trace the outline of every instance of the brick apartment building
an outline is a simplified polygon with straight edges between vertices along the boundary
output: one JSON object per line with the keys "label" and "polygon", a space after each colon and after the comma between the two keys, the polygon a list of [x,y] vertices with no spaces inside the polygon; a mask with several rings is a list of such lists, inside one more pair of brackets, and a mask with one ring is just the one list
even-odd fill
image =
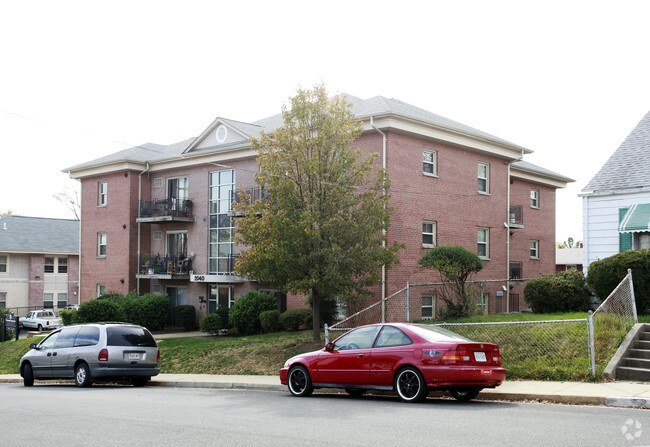
{"label": "brick apartment building", "polygon": [[80,223],[76,220],[56,219],[8,215],[0,217],[0,308],[7,308],[21,316],[26,314],[29,310],[46,308],[63,309],[67,304],[78,304],[79,270],[79,239]]}
{"label": "brick apartment building", "polygon": [[[144,144],[66,169],[70,177],[81,181],[82,192],[81,227],[81,299],[89,300],[105,291],[167,293],[175,304],[194,304],[199,318],[220,306],[231,306],[238,297],[252,289],[265,289],[264,285],[237,276],[232,272],[239,249],[232,240],[236,219],[232,218],[231,203],[238,198],[236,191],[243,188],[256,200],[265,194],[253,181],[258,165],[248,139],[262,132],[271,132],[283,123],[280,114],[250,124],[217,117],[199,136],[170,145]],[[485,296],[513,296],[506,308],[498,307],[496,299],[486,300],[489,313],[524,308],[522,279],[555,273],[555,191],[573,180],[522,160],[530,150],[392,98],[376,97],[366,100],[348,96],[356,116],[364,122],[364,133],[353,144],[367,153],[379,153],[378,163],[384,163],[392,180],[391,205],[395,210],[387,239],[404,243],[407,248],[400,253],[400,264],[387,271],[384,286],[377,289],[377,298],[400,290],[408,283],[432,282],[432,272],[417,271],[417,261],[434,245],[460,245],[478,254],[486,265],[477,278],[503,281],[485,284]],[[278,294],[281,310],[304,306],[304,298]]]}

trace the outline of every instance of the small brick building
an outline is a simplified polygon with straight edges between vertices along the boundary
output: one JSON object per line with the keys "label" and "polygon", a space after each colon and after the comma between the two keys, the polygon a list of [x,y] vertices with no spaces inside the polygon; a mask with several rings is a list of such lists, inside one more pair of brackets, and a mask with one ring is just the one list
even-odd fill
{"label": "small brick building", "polygon": [[[232,240],[235,222],[230,213],[232,200],[237,200],[236,191],[243,188],[256,200],[264,195],[253,179],[258,167],[248,139],[263,131],[269,133],[283,124],[280,114],[248,124],[219,117],[197,137],[169,145],[145,144],[66,169],[70,176],[82,182],[81,238],[81,298],[88,301],[104,291],[168,293],[174,304],[194,304],[199,318],[220,306],[228,306],[250,289],[265,289],[264,285],[235,276],[232,269],[240,249]],[[435,245],[460,245],[478,254],[486,265],[477,278],[502,281],[485,284],[486,310],[492,313],[523,308],[523,279],[555,272],[555,191],[573,180],[522,160],[533,151],[397,100],[377,97],[366,100],[348,96],[356,116],[363,120],[364,132],[353,144],[366,153],[378,153],[377,163],[385,165],[392,181],[391,204],[395,211],[387,239],[404,243],[407,248],[400,253],[400,263],[385,273],[385,284],[376,288],[376,297],[387,296],[410,283],[431,282],[431,272],[417,272],[417,261]],[[304,297],[288,296],[276,292],[280,310],[304,306]],[[505,304],[493,298],[514,296]]]}

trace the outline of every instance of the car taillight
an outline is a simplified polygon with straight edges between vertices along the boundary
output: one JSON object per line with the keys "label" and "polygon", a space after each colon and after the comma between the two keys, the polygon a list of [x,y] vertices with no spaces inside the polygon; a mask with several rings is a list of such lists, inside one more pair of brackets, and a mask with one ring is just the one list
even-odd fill
{"label": "car taillight", "polygon": [[498,365],[502,364],[501,363],[501,357],[499,352],[493,352],[492,357],[493,362],[494,362]]}
{"label": "car taillight", "polygon": [[453,364],[461,362],[468,362],[470,359],[470,355],[468,351],[460,350],[450,350],[452,351],[447,351],[443,354],[442,358],[442,362],[446,364]]}
{"label": "car taillight", "polygon": [[101,361],[108,361],[108,350],[105,348],[101,350],[98,356],[98,360]]}
{"label": "car taillight", "polygon": [[158,348],[157,353],[157,362],[161,361],[160,360],[160,352]]}

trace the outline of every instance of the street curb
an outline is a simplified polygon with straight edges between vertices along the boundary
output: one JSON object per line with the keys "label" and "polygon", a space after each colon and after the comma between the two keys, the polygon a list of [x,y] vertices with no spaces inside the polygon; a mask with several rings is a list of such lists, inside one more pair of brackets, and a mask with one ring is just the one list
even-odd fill
{"label": "street curb", "polygon": [[612,396],[605,399],[605,404],[609,406],[624,407],[635,407],[650,408],[650,398],[619,397]]}
{"label": "street curb", "polygon": [[540,402],[549,402],[565,404],[582,405],[605,405],[618,406],[613,404],[606,404],[608,397],[596,396],[566,395],[548,394],[544,395],[528,393],[513,393],[494,391],[484,392],[483,390],[476,399],[479,400],[497,400],[518,401],[523,402],[527,401]]}
{"label": "street curb", "polygon": [[147,383],[147,386],[176,387],[179,388],[196,388],[219,389],[257,390],[258,391],[286,391],[287,389],[285,385],[276,385],[254,384],[246,383],[224,382],[216,382],[170,381],[152,380]]}

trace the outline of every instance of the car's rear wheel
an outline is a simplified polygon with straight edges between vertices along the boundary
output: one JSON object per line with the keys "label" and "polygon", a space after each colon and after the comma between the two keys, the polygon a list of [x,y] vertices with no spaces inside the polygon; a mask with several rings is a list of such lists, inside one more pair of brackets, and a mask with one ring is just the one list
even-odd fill
{"label": "car's rear wheel", "polygon": [[42,331],[43,331],[43,326],[40,324],[39,323],[37,328],[39,332]]}
{"label": "car's rear wheel", "polygon": [[405,402],[419,402],[424,400],[428,394],[428,390],[423,377],[419,370],[413,367],[405,367],[399,371],[395,377],[395,388],[401,400]]}
{"label": "car's rear wheel", "polygon": [[305,367],[300,365],[294,367],[289,371],[288,378],[288,387],[291,394],[300,397],[306,397],[312,394],[313,390],[314,390],[309,373]]}
{"label": "car's rear wheel", "polygon": [[145,386],[148,382],[149,381],[149,377],[135,377],[131,379],[131,381],[132,385],[136,387],[141,387]]}
{"label": "car's rear wheel", "polygon": [[30,363],[26,363],[23,367],[23,372],[24,386],[27,387],[33,386],[34,382],[33,368],[32,367]]}
{"label": "car's rear wheel", "polygon": [[449,392],[451,396],[460,401],[468,401],[473,399],[477,397],[477,396],[481,390],[480,388],[469,388],[467,389],[451,389]]}
{"label": "car's rear wheel", "polygon": [[75,370],[75,384],[79,387],[87,387],[92,384],[92,380],[89,368],[86,363],[80,363]]}
{"label": "car's rear wheel", "polygon": [[350,396],[355,397],[359,397],[363,396],[366,392],[368,390],[356,388],[345,388],[345,390]]}

